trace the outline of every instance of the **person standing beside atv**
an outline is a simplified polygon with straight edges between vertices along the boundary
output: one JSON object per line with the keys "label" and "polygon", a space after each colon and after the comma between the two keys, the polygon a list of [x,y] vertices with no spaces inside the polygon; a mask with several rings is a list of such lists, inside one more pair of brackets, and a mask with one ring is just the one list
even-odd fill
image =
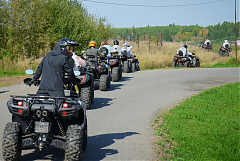
{"label": "person standing beside atv", "polygon": [[97,63],[98,59],[98,57],[100,54],[103,58],[104,56],[100,51],[99,49],[96,49],[96,42],[94,41],[90,41],[89,45],[89,49],[87,49],[84,55],[83,56],[83,57],[88,56],[94,56],[94,58],[88,58],[88,60],[92,61],[96,61]]}
{"label": "person standing beside atv", "polygon": [[67,50],[67,46],[75,46],[79,45],[78,43],[73,40],[69,38],[62,38],[58,43],[43,59],[36,70],[36,71],[31,82],[32,84],[39,79],[42,74],[40,85],[40,86],[36,94],[38,95],[51,96],[60,97],[64,97],[64,81],[63,81],[65,74],[66,73],[69,77],[70,82],[74,85],[76,84],[76,80],[75,76],[73,72],[73,67],[70,62],[73,62],[72,55],[72,53]]}

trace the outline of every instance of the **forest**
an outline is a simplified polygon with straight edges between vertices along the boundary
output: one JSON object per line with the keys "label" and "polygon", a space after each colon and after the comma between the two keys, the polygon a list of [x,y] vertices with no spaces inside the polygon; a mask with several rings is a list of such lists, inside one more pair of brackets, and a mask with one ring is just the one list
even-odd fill
{"label": "forest", "polygon": [[[160,40],[160,36],[162,32],[163,34],[163,40],[166,41],[174,41],[178,42],[183,41],[193,41],[198,43],[206,38],[212,41],[213,45],[215,43],[220,43],[224,40],[226,39],[230,41],[235,41],[235,23],[231,22],[224,21],[222,24],[219,23],[215,25],[210,25],[206,27],[202,27],[197,24],[196,25],[184,26],[175,25],[174,23],[167,26],[156,26],[152,27],[150,26],[135,28],[134,26],[131,28],[112,28],[111,30],[113,34],[110,36],[115,39],[117,38],[120,39],[130,39],[134,41],[138,40],[137,39],[137,34],[139,34],[139,38],[140,40],[144,40],[144,34],[145,36],[145,40],[150,38],[155,41],[157,40],[157,36],[159,36],[158,40]],[[236,26],[238,30],[237,33],[237,38],[240,39],[240,32],[239,30],[240,26],[240,22],[237,22]]]}
{"label": "forest", "polygon": [[[12,60],[22,58],[38,58],[46,55],[58,42],[62,38],[70,38],[76,41],[80,44],[79,52],[82,50],[87,48],[89,41],[94,40],[100,46],[101,41],[109,36],[110,26],[105,18],[104,18],[89,14],[86,8],[82,5],[80,1],[74,0],[24,0],[12,1],[0,0],[0,12],[1,16],[0,23],[0,61],[5,56],[9,56]],[[0,69],[4,69],[4,66],[0,65]]]}

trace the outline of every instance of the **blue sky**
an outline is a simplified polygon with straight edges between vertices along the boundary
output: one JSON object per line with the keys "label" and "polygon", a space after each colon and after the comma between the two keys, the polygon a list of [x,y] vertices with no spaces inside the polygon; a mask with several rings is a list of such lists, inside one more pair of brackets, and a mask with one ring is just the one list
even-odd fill
{"label": "blue sky", "polygon": [[[215,25],[224,21],[235,22],[235,0],[82,0],[82,4],[86,7],[89,13],[102,17],[106,17],[109,23],[111,23],[114,28],[135,27],[156,26],[166,26],[170,24],[175,23],[175,25],[197,25],[205,27],[209,25]],[[240,14],[239,9],[240,0],[237,0],[237,21],[239,21]],[[172,7],[155,7],[157,6],[172,6]],[[126,4],[132,6],[120,5],[116,5],[117,4]],[[105,4],[108,3],[116,3],[115,5],[111,4]],[[200,3],[209,3],[207,4],[198,4]],[[179,7],[174,7],[172,5],[176,5]],[[183,5],[185,6],[178,6]],[[151,6],[153,7],[146,7]]]}

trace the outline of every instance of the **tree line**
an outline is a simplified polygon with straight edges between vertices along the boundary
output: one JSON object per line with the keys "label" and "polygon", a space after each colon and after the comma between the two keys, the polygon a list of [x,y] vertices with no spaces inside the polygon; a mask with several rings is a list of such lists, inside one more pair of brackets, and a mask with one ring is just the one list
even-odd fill
{"label": "tree line", "polygon": [[[139,34],[140,40],[148,39],[149,39],[149,35],[154,40],[156,40],[156,36],[161,34],[162,32],[163,34],[163,40],[166,41],[190,41],[197,37],[200,37],[202,41],[205,37],[213,41],[213,43],[219,43],[226,39],[230,41],[235,41],[235,23],[231,22],[224,21],[222,24],[219,23],[215,25],[210,25],[206,27],[202,27],[197,24],[196,25],[184,26],[175,25],[174,23],[167,26],[157,26],[151,27],[151,26],[135,28],[134,26],[131,28],[113,28],[111,29],[112,33],[111,37],[115,39],[117,38],[121,38],[130,39],[131,37],[131,40],[136,41],[137,39],[137,34]],[[240,22],[237,22],[236,26],[237,26],[237,37],[239,40],[240,36],[240,32],[239,30],[240,26]]]}
{"label": "tree line", "polygon": [[105,18],[104,18],[89,14],[87,10],[80,1],[74,0],[7,0],[0,0],[0,13],[1,17],[0,22],[0,60],[5,56],[9,56],[13,59],[24,56],[25,57],[38,58],[43,56],[55,46],[61,38],[70,38],[76,41],[80,44],[78,51],[88,48],[89,41],[94,40],[99,46],[101,42],[109,37],[110,29],[110,25]]}

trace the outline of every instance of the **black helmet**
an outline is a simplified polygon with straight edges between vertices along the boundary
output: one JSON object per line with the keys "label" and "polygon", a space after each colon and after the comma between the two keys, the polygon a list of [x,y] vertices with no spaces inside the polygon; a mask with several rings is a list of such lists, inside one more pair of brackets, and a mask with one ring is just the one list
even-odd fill
{"label": "black helmet", "polygon": [[57,43],[61,46],[61,48],[69,46],[79,46],[79,43],[78,43],[73,40],[69,38],[64,38],[60,39],[61,40]]}
{"label": "black helmet", "polygon": [[183,45],[183,48],[184,46],[187,50],[187,45]]}
{"label": "black helmet", "polygon": [[115,40],[114,43],[114,45],[119,45],[119,41],[117,40]]}

